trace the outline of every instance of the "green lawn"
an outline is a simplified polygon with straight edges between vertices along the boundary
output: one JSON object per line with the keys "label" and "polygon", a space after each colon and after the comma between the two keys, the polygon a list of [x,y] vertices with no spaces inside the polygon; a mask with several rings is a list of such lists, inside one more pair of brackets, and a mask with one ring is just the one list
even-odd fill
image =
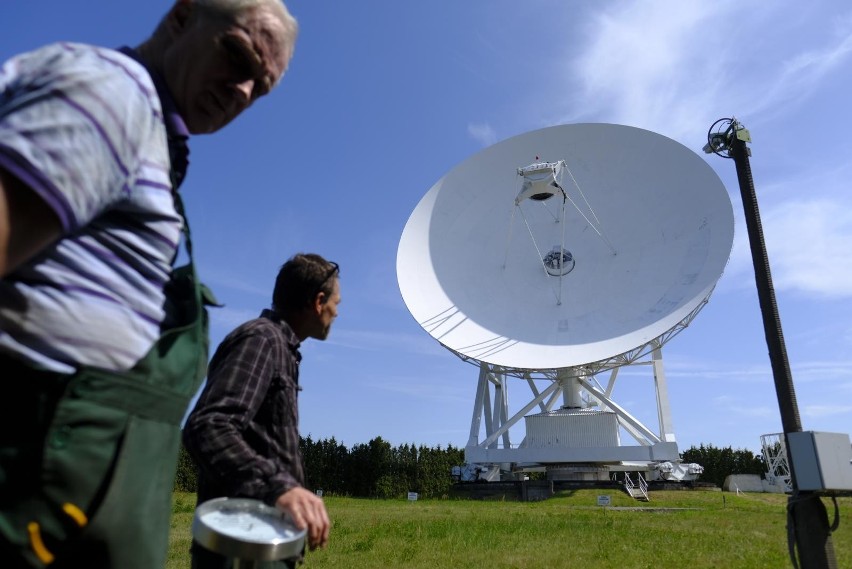
{"label": "green lawn", "polygon": [[[306,566],[310,568],[482,568],[580,568],[659,569],[664,567],[785,569],[792,566],[787,555],[785,520],[786,495],[724,493],[716,491],[652,491],[650,503],[639,503],[619,491],[582,490],[559,493],[546,501],[537,502],[442,500],[374,500],[326,497],[326,504],[334,524],[328,549],[307,554]],[[176,493],[168,569],[189,568],[188,548],[195,496]],[[852,498],[841,498],[840,503],[841,524],[833,539],[839,569],[852,567]],[[598,494],[610,495],[611,507],[604,509],[596,505]],[[834,511],[830,501],[825,501],[832,519]]]}

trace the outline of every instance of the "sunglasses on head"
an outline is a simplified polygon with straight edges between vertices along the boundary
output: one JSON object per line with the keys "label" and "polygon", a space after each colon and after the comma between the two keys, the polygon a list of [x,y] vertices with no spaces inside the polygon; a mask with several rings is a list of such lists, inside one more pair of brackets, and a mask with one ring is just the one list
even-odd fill
{"label": "sunglasses on head", "polygon": [[331,265],[331,269],[326,273],[316,290],[315,295],[320,293],[325,285],[331,278],[340,273],[339,265],[334,262],[331,261],[327,262]]}

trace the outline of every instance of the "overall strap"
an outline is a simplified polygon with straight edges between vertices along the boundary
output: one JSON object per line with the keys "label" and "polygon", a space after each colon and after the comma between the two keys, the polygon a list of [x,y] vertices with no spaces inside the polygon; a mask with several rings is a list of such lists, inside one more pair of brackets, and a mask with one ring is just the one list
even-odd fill
{"label": "overall strap", "polygon": [[188,218],[185,213],[183,202],[179,192],[173,181],[173,196],[175,208],[177,212],[183,220],[181,231],[184,237],[186,249],[190,260],[190,264],[194,265],[192,242]]}
{"label": "overall strap", "polygon": [[187,137],[178,133],[168,131],[168,145],[170,160],[170,170],[169,174],[172,185],[172,194],[176,211],[183,221],[181,229],[189,259],[188,265],[179,269],[182,273],[188,271],[191,276],[198,300],[202,304],[208,306],[221,306],[209,288],[201,282],[198,277],[194,262],[192,241],[188,219],[180,193],[179,188],[185,177],[188,164],[188,158],[189,151],[186,143]]}
{"label": "overall strap", "polygon": [[[187,156],[189,152],[185,136],[172,132],[168,132],[168,146],[170,162],[170,168],[169,175],[172,186],[172,192],[175,208],[177,212],[183,221],[181,230],[184,236],[188,255],[190,260],[190,264],[194,266],[191,236],[188,219],[179,190],[179,188],[185,177],[188,164]],[[167,132],[169,127],[167,124]]]}

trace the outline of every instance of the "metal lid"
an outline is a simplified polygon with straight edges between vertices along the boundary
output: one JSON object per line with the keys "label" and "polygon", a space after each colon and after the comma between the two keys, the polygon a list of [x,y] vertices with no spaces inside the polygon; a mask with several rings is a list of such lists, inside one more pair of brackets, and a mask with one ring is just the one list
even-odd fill
{"label": "metal lid", "polygon": [[197,507],[192,526],[194,540],[207,549],[231,558],[264,561],[280,560],[299,556],[303,550],[306,530],[299,530],[283,512],[258,500],[252,499],[223,497],[207,501]]}

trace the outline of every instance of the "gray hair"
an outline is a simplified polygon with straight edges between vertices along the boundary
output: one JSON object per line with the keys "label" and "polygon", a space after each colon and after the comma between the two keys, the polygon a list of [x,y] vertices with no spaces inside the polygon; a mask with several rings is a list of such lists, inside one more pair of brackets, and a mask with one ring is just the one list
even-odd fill
{"label": "gray hair", "polygon": [[286,48],[286,59],[288,63],[292,56],[298,32],[298,24],[296,20],[291,14],[282,0],[193,0],[193,3],[209,14],[233,18],[255,7],[266,7],[276,16],[283,25]]}

